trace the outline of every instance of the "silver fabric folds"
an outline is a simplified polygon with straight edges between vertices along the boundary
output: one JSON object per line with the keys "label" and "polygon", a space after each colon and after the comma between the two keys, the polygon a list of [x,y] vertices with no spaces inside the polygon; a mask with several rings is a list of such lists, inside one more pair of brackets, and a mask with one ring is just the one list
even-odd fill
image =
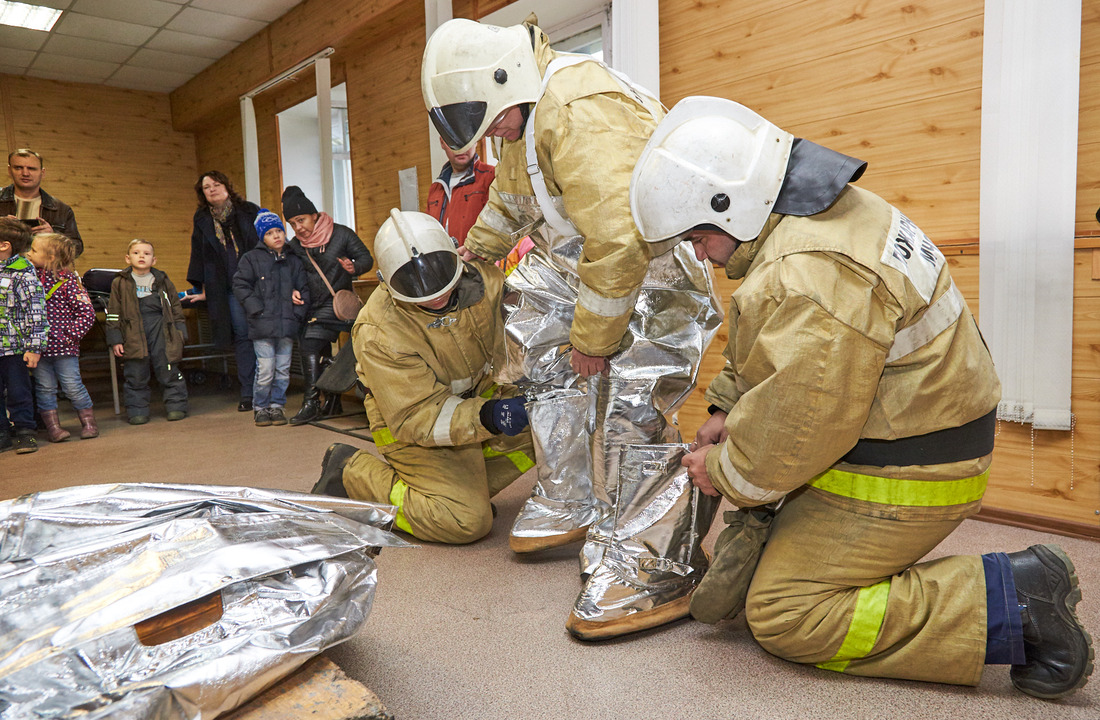
{"label": "silver fabric folds", "polygon": [[[571,370],[569,336],[578,293],[577,263],[584,240],[578,235],[564,237],[542,222],[538,203],[530,196],[501,194],[515,227],[528,228],[534,245],[508,277],[505,302],[508,361],[499,379],[523,385],[533,401],[529,409],[540,475],[536,487],[514,522],[511,536],[528,538],[561,535],[593,522],[591,508],[603,508],[603,518],[614,502],[619,447],[625,444],[656,444],[680,441],[674,415],[694,387],[701,358],[720,326],[722,315],[709,268],[697,260],[689,244],[681,243],[651,260],[619,351],[610,357],[610,375],[584,382]],[[562,389],[586,387],[589,403],[559,401]],[[598,561],[602,550],[589,544],[582,556],[582,569],[588,571]],[[573,516],[563,513],[563,499],[579,512]],[[583,493],[592,493],[586,502],[575,502]],[[552,198],[556,205],[564,212],[560,197]],[[590,476],[580,477],[579,468],[585,468]],[[560,432],[562,427],[572,428],[572,434]],[[545,401],[553,407],[539,408]]]}
{"label": "silver fabric folds", "polygon": [[[685,448],[682,444],[624,446],[619,450],[618,501],[613,512],[606,521],[607,533],[596,538],[590,532],[589,541],[602,546],[602,560],[593,570],[575,604],[573,616],[584,623],[612,624],[629,620],[630,616],[649,612],[678,600],[684,601],[698,584],[707,568],[707,560],[699,544],[710,528],[719,499],[699,493],[680,464]],[[688,614],[685,602],[680,617]]]}
{"label": "silver fabric folds", "polygon": [[[380,548],[411,546],[388,531],[395,515],[392,506],[273,490],[213,486],[122,484],[77,487],[35,494],[0,503],[0,714],[5,718],[89,718],[183,720],[210,718],[237,706],[325,649],[353,636],[370,611],[376,579],[374,557]],[[134,626],[211,597],[220,599],[221,616],[206,626],[159,644],[144,644]]]}

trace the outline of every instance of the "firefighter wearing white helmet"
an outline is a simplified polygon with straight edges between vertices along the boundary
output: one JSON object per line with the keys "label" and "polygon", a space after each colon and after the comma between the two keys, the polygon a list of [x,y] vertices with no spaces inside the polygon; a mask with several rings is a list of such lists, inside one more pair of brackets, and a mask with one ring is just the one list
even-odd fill
{"label": "firefighter wearing white helmet", "polygon": [[469,543],[484,537],[493,525],[490,498],[534,465],[524,399],[513,387],[494,384],[493,369],[504,358],[501,307],[503,273],[488,263],[465,263],[458,257],[454,243],[437,220],[427,214],[393,210],[376,235],[375,248],[382,284],[372,293],[351,331],[360,382],[368,389],[364,403],[374,443],[382,458],[345,444],[331,445],[322,463],[322,475],[313,492],[397,506],[395,526],[422,540],[447,543]]}
{"label": "firefighter wearing white helmet", "polygon": [[[502,258],[527,234],[535,245],[509,277],[506,301],[509,361],[503,377],[526,384],[532,397],[531,426],[538,462],[539,481],[513,524],[510,543],[516,553],[535,552],[585,539],[580,562],[586,582],[566,625],[577,638],[600,639],[652,627],[686,615],[687,601],[707,563],[697,541],[712,517],[713,505],[667,469],[664,457],[642,460],[637,447],[662,444],[666,453],[682,452],[673,415],[693,388],[699,361],[720,322],[720,307],[713,294],[709,269],[683,247],[661,254],[646,244],[629,214],[629,182],[636,160],[665,110],[653,96],[589,56],[556,53],[533,17],[520,26],[501,28],[458,19],[442,24],[427,42],[422,69],[422,90],[430,117],[446,142],[458,151],[486,136],[500,140],[499,161],[487,204],[465,239],[464,257]],[[644,510],[643,498],[678,501]],[[625,478],[621,466],[642,474]],[[636,511],[651,522],[630,521]]]}
{"label": "firefighter wearing white helmet", "polygon": [[1083,685],[1092,669],[1091,641],[1073,612],[1080,595],[1072,563],[1057,546],[1037,546],[1018,552],[920,560],[966,518],[978,511],[989,473],[1000,387],[993,363],[941,252],[912,221],[881,198],[849,184],[861,175],[866,164],[786,133],[732,100],[693,97],[682,100],[664,119],[638,160],[630,198],[639,229],[653,242],[686,232],[697,253],[742,281],[732,298],[726,366],[706,390],[712,413],[683,462],[700,491],[725,497],[741,510],[728,512],[711,568],[690,602],[693,616],[711,623],[745,609],[748,627],[766,650],[781,657],[845,673],[977,685],[985,663],[1012,664],[1011,680],[1023,693],[1058,698]]}

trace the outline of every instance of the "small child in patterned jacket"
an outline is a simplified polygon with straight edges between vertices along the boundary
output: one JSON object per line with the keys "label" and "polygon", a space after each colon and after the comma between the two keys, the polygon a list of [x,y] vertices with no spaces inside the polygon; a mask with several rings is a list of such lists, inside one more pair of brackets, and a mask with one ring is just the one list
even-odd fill
{"label": "small child in patterned jacket", "polygon": [[[30,248],[34,236],[22,221],[7,217],[0,217],[0,451],[15,447],[17,454],[34,453],[37,448],[31,381],[28,369],[36,366],[47,342],[48,326],[43,289],[34,272],[33,266],[21,254]],[[11,434],[12,425],[15,433],[14,443]]]}
{"label": "small child in patterned jacket", "polygon": [[45,233],[34,236],[32,248],[25,256],[34,266],[45,293],[47,315],[50,329],[46,347],[34,373],[35,392],[39,413],[46,428],[49,442],[60,442],[70,437],[70,433],[61,427],[58,415],[57,391],[59,383],[76,411],[81,423],[81,439],[98,437],[98,431],[93,412],[93,403],[80,375],[79,360],[80,341],[94,323],[95,312],[88,294],[73,270],[76,253],[75,245],[68,237],[57,233]]}

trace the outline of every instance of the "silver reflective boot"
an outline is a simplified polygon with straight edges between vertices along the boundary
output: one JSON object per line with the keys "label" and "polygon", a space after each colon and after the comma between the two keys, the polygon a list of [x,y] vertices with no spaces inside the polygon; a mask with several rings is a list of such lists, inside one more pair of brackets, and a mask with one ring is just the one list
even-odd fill
{"label": "silver reflective boot", "polygon": [[686,446],[678,444],[624,446],[620,452],[618,494],[611,534],[604,547],[602,560],[593,570],[578,598],[565,626],[572,635],[583,640],[601,640],[655,627],[688,616],[690,596],[707,568],[707,560],[699,544],[709,530],[720,498],[703,495],[692,484],[680,462]]}
{"label": "silver reflective boot", "polygon": [[606,514],[610,508],[596,499],[593,492],[590,467],[589,434],[584,430],[589,399],[580,389],[556,390],[539,398],[529,406],[529,420],[536,457],[538,478],[531,495],[516,517],[509,539],[511,548],[518,553],[535,552],[583,540],[590,525]]}
{"label": "silver reflective boot", "polygon": [[625,378],[601,375],[589,379],[589,416],[591,440],[593,491],[598,501],[610,510],[589,528],[587,540],[580,553],[581,575],[587,577],[602,560],[604,548],[608,546],[615,518],[610,511],[617,501],[619,474],[620,449],[629,445],[653,445],[679,443],[681,439],[675,427],[670,426],[663,414],[656,407],[654,391],[657,381],[651,378]]}

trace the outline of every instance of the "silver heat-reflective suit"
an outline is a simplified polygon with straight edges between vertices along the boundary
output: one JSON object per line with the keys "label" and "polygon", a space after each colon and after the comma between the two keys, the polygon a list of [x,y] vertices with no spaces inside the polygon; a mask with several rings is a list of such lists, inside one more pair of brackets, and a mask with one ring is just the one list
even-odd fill
{"label": "silver heat-reflective suit", "polygon": [[[709,268],[695,257],[689,243],[655,248],[641,284],[636,288],[627,330],[610,358],[610,373],[583,380],[570,369],[570,336],[577,304],[589,311],[600,303],[586,302],[587,289],[577,272],[587,241],[569,218],[562,195],[550,195],[534,148],[538,103],[530,114],[523,142],[506,143],[489,204],[477,223],[516,241],[529,234],[534,245],[508,277],[505,301],[508,360],[500,379],[524,386],[531,401],[529,415],[538,468],[537,485],[515,520],[512,535],[523,539],[562,535],[589,526],[581,557],[582,573],[588,577],[573,613],[580,621],[603,622],[650,610],[686,595],[697,584],[707,566],[698,544],[709,528],[718,503],[694,489],[678,462],[684,451],[673,415],[694,388],[701,359],[723,318]],[[623,78],[616,78],[624,100],[651,108],[653,126],[663,112],[652,98],[645,98]],[[554,53],[544,72],[544,89],[555,71],[593,60]],[[524,161],[531,176],[530,194],[524,184],[509,181],[509,164]],[[559,187],[571,182],[560,163],[548,173]],[[477,225],[467,242],[476,249]]]}

